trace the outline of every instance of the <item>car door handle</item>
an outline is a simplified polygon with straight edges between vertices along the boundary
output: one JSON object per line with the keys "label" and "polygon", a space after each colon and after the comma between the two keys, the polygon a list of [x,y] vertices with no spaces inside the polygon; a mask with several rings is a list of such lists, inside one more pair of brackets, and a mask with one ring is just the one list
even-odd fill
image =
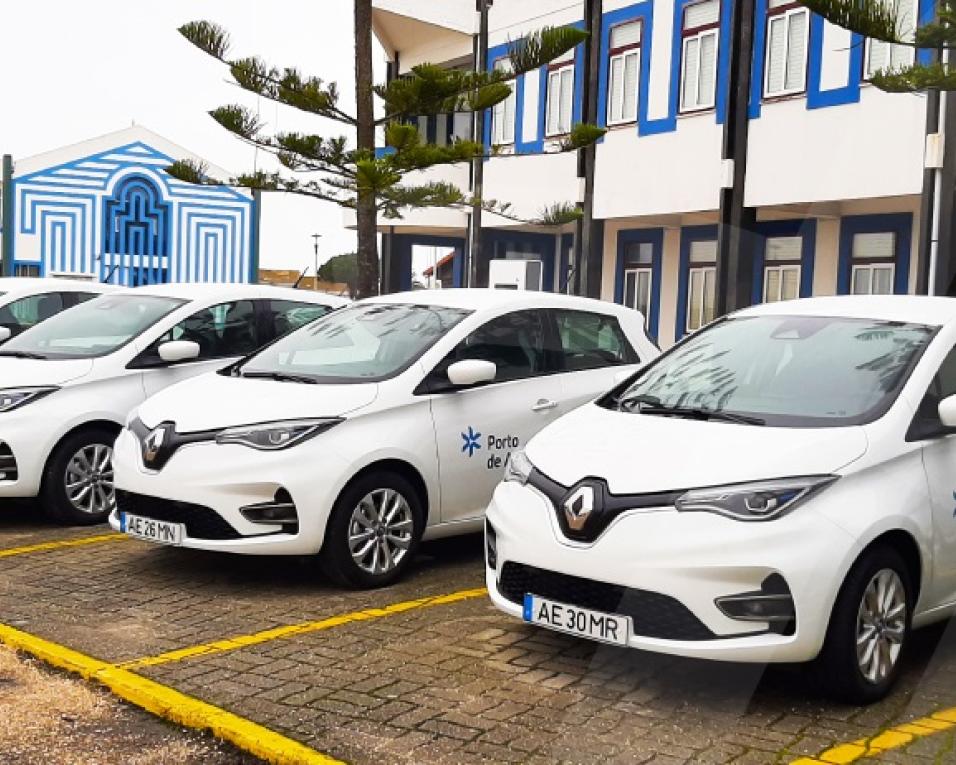
{"label": "car door handle", "polygon": [[541,412],[548,411],[558,408],[558,402],[546,399],[539,399],[532,408],[532,412]]}

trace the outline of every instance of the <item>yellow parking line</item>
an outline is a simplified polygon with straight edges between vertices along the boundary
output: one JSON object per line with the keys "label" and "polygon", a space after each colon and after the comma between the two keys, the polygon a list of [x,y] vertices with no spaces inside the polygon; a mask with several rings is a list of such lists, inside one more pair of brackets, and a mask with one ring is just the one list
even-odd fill
{"label": "yellow parking line", "polygon": [[814,757],[794,760],[789,765],[846,765],[865,757],[875,757],[885,752],[905,746],[918,739],[956,728],[956,708],[949,708],[884,731],[869,739],[861,739],[848,743],[838,745]]}
{"label": "yellow parking line", "polygon": [[284,638],[326,630],[356,622],[379,619],[418,609],[440,606],[477,598],[487,595],[487,589],[483,587],[438,596],[397,603],[381,608],[373,608],[331,617],[321,620],[285,626],[172,651],[151,657],[146,657],[118,664],[122,669],[132,670],[240,649]]}
{"label": "yellow parking line", "polygon": [[117,696],[145,710],[177,724],[196,729],[205,730],[270,763],[286,765],[334,765],[339,761],[242,717],[125,670],[5,625],[0,625],[0,641],[10,647],[27,653],[49,664],[103,684]]}
{"label": "yellow parking line", "polygon": [[107,534],[96,536],[86,537],[75,539],[40,543],[16,548],[0,549],[0,558],[11,557],[39,552],[78,547],[109,542],[116,542],[128,539],[124,534]]}

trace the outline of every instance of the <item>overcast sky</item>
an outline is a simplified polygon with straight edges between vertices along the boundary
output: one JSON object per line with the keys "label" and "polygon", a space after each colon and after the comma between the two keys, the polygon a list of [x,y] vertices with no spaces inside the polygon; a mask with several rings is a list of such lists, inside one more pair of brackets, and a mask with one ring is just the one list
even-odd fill
{"label": "overcast sky", "polygon": [[[258,108],[268,130],[300,130],[331,135],[341,134],[344,128],[259,99],[230,84],[226,68],[190,45],[175,29],[186,21],[200,19],[216,21],[231,31],[234,56],[258,54],[274,65],[300,67],[304,72],[338,82],[344,103],[353,112],[352,0],[163,0],[159,3],[136,0],[33,0],[4,3],[0,57],[4,80],[0,116],[0,152],[24,158],[139,123],[215,164],[235,173],[254,168],[257,153],[217,125],[206,113],[215,106],[239,102]],[[336,206],[288,195],[268,195],[263,206],[261,266],[302,269],[313,262],[312,233],[323,233],[321,260],[354,248],[354,235],[342,227],[342,211]],[[259,168],[269,162],[259,153]]]}

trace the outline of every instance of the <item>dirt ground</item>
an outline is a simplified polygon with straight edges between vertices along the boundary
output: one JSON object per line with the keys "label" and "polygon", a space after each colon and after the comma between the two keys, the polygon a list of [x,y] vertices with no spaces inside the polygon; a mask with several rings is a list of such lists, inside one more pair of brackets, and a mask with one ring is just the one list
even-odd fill
{"label": "dirt ground", "polygon": [[0,761],[5,765],[42,763],[46,765],[251,765],[260,761],[236,751],[207,736],[174,727],[111,697],[107,692],[88,683],[49,670],[35,662],[0,646]]}

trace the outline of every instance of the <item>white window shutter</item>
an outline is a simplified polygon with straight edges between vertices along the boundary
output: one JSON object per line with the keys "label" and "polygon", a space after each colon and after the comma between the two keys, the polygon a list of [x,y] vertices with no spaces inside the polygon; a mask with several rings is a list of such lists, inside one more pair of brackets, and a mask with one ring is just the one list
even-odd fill
{"label": "white window shutter", "polygon": [[767,47],[767,65],[766,94],[771,95],[781,92],[784,88],[786,68],[785,54],[786,50],[786,17],[778,16],[771,19],[769,27],[769,33]]}
{"label": "white window shutter", "polygon": [[689,254],[689,259],[691,263],[711,263],[716,262],[717,256],[717,240],[699,240],[691,242]]}
{"label": "white window shutter", "polygon": [[704,2],[696,3],[687,7],[684,16],[684,28],[688,29],[717,23],[719,20],[720,8],[720,4],[719,0],[705,0]]}
{"label": "white window shutter", "polygon": [[700,69],[697,105],[702,107],[714,105],[715,99],[716,73],[717,55],[717,31],[701,36],[700,61]]}
{"label": "white window shutter", "polygon": [[546,131],[550,136],[559,133],[560,91],[560,72],[552,72],[549,76],[548,82],[547,105],[547,120]]}
{"label": "white window shutter", "polygon": [[786,90],[791,91],[803,90],[805,86],[806,68],[806,55],[809,13],[805,11],[791,13],[789,17],[786,76]]}
{"label": "white window shutter", "polygon": [[769,262],[780,261],[797,261],[801,260],[803,239],[799,236],[780,236],[776,237],[768,237],[766,241],[765,260]]}
{"label": "white window shutter", "polygon": [[624,85],[623,118],[629,121],[637,120],[638,95],[640,68],[640,50],[635,50],[626,54],[624,65]]}
{"label": "white window shutter", "polygon": [[610,66],[609,111],[609,122],[614,123],[623,121],[624,117],[624,109],[623,105],[625,88],[625,79],[624,75],[625,63],[625,57],[621,54],[611,59]]}
{"label": "white window shutter", "polygon": [[639,45],[641,42],[642,26],[640,22],[634,22],[632,23],[624,24],[613,27],[610,33],[610,49],[616,49],[628,46]]}
{"label": "white window shutter", "polygon": [[697,85],[699,74],[699,55],[700,39],[690,39],[685,42],[684,50],[682,94],[682,103],[685,108],[697,108]]}
{"label": "white window shutter", "polygon": [[896,235],[891,232],[859,234],[854,235],[851,254],[854,260],[861,259],[881,259],[891,261],[895,259],[895,253]]}
{"label": "white window shutter", "polygon": [[560,84],[561,94],[559,128],[559,132],[566,133],[570,131],[572,119],[574,90],[574,68],[567,68],[561,71],[561,80]]}

